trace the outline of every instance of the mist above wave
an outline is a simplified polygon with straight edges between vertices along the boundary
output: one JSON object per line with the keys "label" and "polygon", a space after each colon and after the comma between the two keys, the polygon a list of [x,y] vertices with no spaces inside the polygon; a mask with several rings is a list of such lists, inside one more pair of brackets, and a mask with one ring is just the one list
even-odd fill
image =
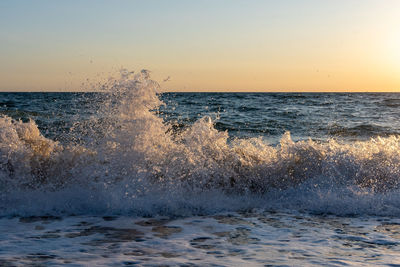
{"label": "mist above wave", "polygon": [[[171,130],[173,126],[165,122],[157,114],[157,109],[164,104],[158,97],[159,84],[150,79],[149,72],[144,70],[138,73],[123,70],[118,79],[110,79],[103,87],[109,97],[102,100],[103,105],[91,122],[75,125],[75,132],[81,141],[74,144],[64,145],[42,136],[34,121],[24,122],[13,120],[6,116],[0,117],[0,214],[44,213],[61,212],[71,213],[112,212],[125,212],[155,214],[164,213],[198,213],[221,209],[225,210],[268,206],[295,207],[302,209],[355,212],[367,209],[369,213],[397,214],[396,206],[400,201],[394,193],[398,191],[400,164],[400,138],[396,136],[372,139],[368,141],[346,143],[330,140],[326,142],[305,141],[293,142],[288,131],[282,137],[278,146],[269,145],[262,138],[236,139],[228,142],[229,133],[216,130],[211,117],[204,117],[185,130],[178,132]],[[350,203],[355,204],[353,208],[345,207]],[[370,206],[380,206],[380,211]]]}

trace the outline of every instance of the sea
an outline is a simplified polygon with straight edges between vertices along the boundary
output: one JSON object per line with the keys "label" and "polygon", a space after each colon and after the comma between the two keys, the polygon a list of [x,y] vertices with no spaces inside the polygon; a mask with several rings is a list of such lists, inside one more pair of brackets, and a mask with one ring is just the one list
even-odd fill
{"label": "sea", "polygon": [[136,73],[124,71],[115,78],[110,78],[93,93],[0,93],[0,266],[400,266],[400,94],[394,93],[163,93],[160,85],[151,79],[147,70]]}

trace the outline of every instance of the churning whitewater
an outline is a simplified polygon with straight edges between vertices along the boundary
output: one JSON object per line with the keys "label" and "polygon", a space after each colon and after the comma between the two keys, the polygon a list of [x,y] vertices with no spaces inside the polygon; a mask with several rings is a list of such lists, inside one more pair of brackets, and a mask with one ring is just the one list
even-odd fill
{"label": "churning whitewater", "polygon": [[179,127],[161,117],[159,109],[165,104],[160,99],[158,83],[150,79],[148,71],[134,73],[124,70],[118,79],[111,79],[104,84],[100,107],[88,119],[77,122],[70,128],[68,142],[56,141],[43,136],[35,121],[16,120],[6,115],[0,116],[0,216],[96,214],[118,214],[144,216],[166,215],[177,216],[212,214],[217,212],[256,209],[291,209],[316,213],[388,215],[400,216],[399,182],[400,174],[400,137],[396,135],[381,137],[377,136],[364,141],[342,141],[337,139],[293,141],[289,132],[282,135],[279,144],[271,144],[262,136],[243,138],[231,136],[229,132],[215,129],[215,120],[206,116],[185,127]]}

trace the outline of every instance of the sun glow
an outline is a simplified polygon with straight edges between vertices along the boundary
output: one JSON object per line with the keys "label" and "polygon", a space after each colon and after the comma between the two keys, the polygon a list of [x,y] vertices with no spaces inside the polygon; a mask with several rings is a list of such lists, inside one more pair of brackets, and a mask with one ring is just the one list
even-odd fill
{"label": "sun glow", "polygon": [[388,39],[385,53],[386,55],[385,57],[391,66],[394,67],[396,72],[400,72],[400,30],[396,32],[391,34]]}
{"label": "sun glow", "polygon": [[[158,81],[170,77],[162,86],[169,91],[363,91],[400,90],[400,1],[395,0],[289,1],[230,1],[224,0],[202,4],[197,1],[176,1],[160,6],[155,15],[154,3],[160,1],[127,1],[126,6],[105,2],[94,7],[87,1],[57,4],[41,0],[20,5],[18,1],[2,0],[0,4],[0,91],[84,91],[93,89],[85,86],[87,77],[97,76],[108,77],[107,73],[123,67],[134,69],[151,69]],[[79,11],[74,18],[67,16],[72,10]],[[112,18],[112,20],[99,20],[98,16]]]}

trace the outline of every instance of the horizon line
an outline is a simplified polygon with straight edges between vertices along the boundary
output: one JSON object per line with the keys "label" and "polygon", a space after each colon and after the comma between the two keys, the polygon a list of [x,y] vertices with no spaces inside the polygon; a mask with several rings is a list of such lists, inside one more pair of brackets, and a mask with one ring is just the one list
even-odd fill
{"label": "horizon line", "polygon": [[[363,90],[358,91],[358,90],[351,91],[331,90],[333,91],[328,90],[320,91],[316,90],[310,91],[295,91],[297,90],[291,91],[280,90],[274,91],[210,91],[203,90],[199,91],[172,91],[168,90],[157,92],[160,93],[216,93],[400,93],[400,89],[396,90],[379,91],[371,90],[367,90],[363,91]],[[70,90],[66,91],[57,91],[49,90],[51,91],[43,90],[42,91],[38,90],[29,91],[22,90],[4,91],[0,90],[0,93],[106,93],[110,91],[103,91],[99,90],[95,91],[85,91],[81,90],[77,91]]]}

